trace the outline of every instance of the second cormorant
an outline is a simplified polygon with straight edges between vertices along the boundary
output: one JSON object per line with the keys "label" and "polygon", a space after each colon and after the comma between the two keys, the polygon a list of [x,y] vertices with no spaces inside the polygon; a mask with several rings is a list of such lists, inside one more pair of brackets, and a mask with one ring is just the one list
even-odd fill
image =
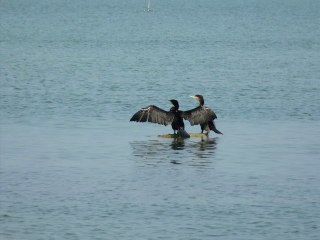
{"label": "second cormorant", "polygon": [[199,102],[199,106],[193,109],[186,111],[184,111],[182,115],[184,119],[188,120],[189,121],[191,125],[196,125],[200,124],[201,128],[201,133],[203,133],[204,129],[208,134],[212,129],[215,133],[219,134],[223,134],[216,127],[214,121],[217,117],[215,113],[209,108],[205,106],[204,105],[204,99],[202,95],[196,95],[191,97],[198,100]]}

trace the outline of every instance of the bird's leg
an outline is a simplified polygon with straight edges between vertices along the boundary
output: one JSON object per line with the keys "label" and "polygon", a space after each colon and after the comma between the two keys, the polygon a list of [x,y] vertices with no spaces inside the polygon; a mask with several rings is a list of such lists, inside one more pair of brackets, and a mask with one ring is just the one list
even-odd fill
{"label": "bird's leg", "polygon": [[176,135],[176,130],[174,130],[174,135]]}

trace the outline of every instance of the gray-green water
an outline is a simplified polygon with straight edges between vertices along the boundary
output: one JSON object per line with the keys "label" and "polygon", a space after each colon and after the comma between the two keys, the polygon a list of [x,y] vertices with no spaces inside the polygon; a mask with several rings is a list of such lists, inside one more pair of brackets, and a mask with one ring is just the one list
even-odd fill
{"label": "gray-green water", "polygon": [[[35,1],[8,1],[0,0],[1,32],[1,64],[0,207],[0,239],[272,239],[318,239],[320,232],[319,203],[320,135],[320,29],[320,4],[317,0],[301,1],[208,1],[152,1],[153,12],[144,12],[148,1]],[[196,104],[188,95],[203,94],[207,105],[219,115],[216,123],[223,136],[211,134],[209,139],[192,138],[182,141],[159,138],[159,134],[172,132],[171,127],[129,122],[130,117],[141,107],[153,104],[165,109],[170,109],[168,99],[177,98],[182,109],[190,109]],[[201,127],[186,124],[188,132],[198,132]]]}

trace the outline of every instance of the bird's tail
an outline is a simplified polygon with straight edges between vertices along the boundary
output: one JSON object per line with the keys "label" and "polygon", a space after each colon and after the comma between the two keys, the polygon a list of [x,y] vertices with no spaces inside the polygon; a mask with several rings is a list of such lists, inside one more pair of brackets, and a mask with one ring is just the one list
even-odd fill
{"label": "bird's tail", "polygon": [[182,138],[190,138],[190,136],[184,129],[180,129],[177,131],[177,135]]}
{"label": "bird's tail", "polygon": [[211,124],[209,124],[210,130],[214,131],[216,134],[222,134],[223,136],[223,133],[218,130],[215,125],[214,121],[213,120]]}

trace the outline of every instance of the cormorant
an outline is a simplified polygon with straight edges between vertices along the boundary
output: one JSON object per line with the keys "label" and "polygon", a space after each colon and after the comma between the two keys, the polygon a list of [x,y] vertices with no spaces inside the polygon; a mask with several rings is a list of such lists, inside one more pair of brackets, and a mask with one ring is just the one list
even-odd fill
{"label": "cormorant", "polygon": [[196,95],[190,97],[197,99],[199,102],[199,106],[193,109],[186,111],[184,111],[182,115],[184,119],[188,120],[189,121],[191,125],[196,125],[200,124],[201,128],[201,132],[202,134],[204,130],[206,130],[208,134],[210,130],[212,130],[216,133],[218,134],[222,134],[216,127],[214,121],[217,117],[215,113],[210,109],[208,107],[204,106],[204,99],[202,95]]}
{"label": "cormorant", "polygon": [[173,99],[170,99],[172,100],[168,100],[172,103],[173,107],[168,111],[166,111],[154,105],[150,105],[146,107],[143,108],[134,114],[130,120],[130,121],[143,122],[149,122],[161,124],[167,126],[165,125],[171,124],[173,130],[175,135],[177,130],[177,135],[183,138],[189,138],[190,136],[184,129],[184,124],[182,116],[183,112],[179,110],[179,104],[177,100]]}

